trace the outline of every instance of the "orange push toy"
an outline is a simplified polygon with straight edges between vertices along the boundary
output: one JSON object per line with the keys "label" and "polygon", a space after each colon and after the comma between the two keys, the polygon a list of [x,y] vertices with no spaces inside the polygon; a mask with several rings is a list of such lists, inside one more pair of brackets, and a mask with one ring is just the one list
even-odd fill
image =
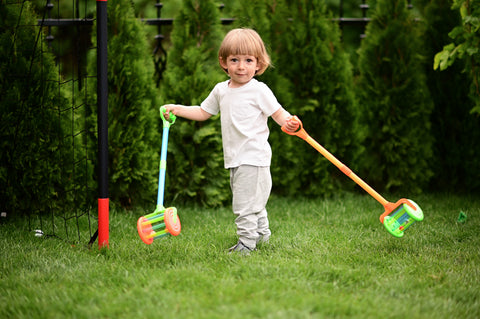
{"label": "orange push toy", "polygon": [[417,221],[422,221],[424,217],[422,210],[416,203],[411,200],[403,198],[394,203],[388,201],[384,198],[360,178],[345,165],[337,159],[329,152],[311,137],[308,134],[304,129],[302,123],[298,117],[295,116],[290,120],[299,122],[299,128],[294,132],[287,131],[284,126],[281,130],[290,135],[295,135],[306,141],[346,175],[352,179],[357,184],[361,187],[382,205],[385,209],[384,213],[380,215],[380,221],[385,227],[389,233],[396,237],[403,237],[404,231]]}

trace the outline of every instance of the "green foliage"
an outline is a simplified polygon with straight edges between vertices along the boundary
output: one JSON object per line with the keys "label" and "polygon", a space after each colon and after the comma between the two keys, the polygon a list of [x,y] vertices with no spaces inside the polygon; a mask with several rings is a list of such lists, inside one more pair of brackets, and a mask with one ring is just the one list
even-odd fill
{"label": "green foliage", "polygon": [[367,27],[366,36],[359,51],[359,89],[360,103],[364,117],[364,123],[369,129],[366,141],[367,154],[364,165],[365,173],[361,175],[378,188],[384,187],[389,190],[402,189],[417,193],[426,186],[432,175],[432,171],[429,163],[432,158],[432,138],[430,118],[433,107],[426,83],[422,53],[421,35],[411,14],[407,10],[406,0],[386,0],[377,2],[377,6],[372,15],[372,20]]}
{"label": "green foliage", "polygon": [[[132,8],[128,0],[122,0],[109,3],[108,14],[108,48],[109,58],[108,62],[109,148],[109,182],[110,198],[124,206],[147,201],[154,203],[157,190],[159,151],[161,142],[160,135],[160,125],[159,106],[157,101],[155,85],[153,81],[153,62],[150,55],[143,25],[134,16]],[[92,114],[90,118],[92,123],[96,121],[96,89],[96,81],[92,81],[88,90],[90,107]],[[96,69],[96,59],[92,57],[89,67],[91,71]],[[96,145],[96,137],[92,135],[92,144]],[[95,44],[97,39],[92,39]]]}
{"label": "green foliage", "polygon": [[[83,144],[82,135],[71,136],[83,129],[83,114],[79,114],[72,108],[64,86],[60,85],[62,79],[58,75],[53,56],[48,52],[43,51],[43,39],[35,27],[37,18],[28,1],[17,4],[0,5],[0,93],[0,183],[2,187],[0,194],[1,209],[10,212],[17,212],[22,215],[37,214],[49,214],[55,211],[61,211],[64,215],[74,207],[81,209],[91,194],[88,189],[89,181],[87,174],[90,168],[90,164],[82,151]],[[76,167],[79,162],[81,167]]]}
{"label": "green foliage", "polygon": [[[356,159],[361,149],[362,131],[358,125],[359,111],[354,92],[352,66],[347,55],[341,46],[339,26],[331,22],[331,16],[326,10],[323,1],[311,0],[292,1],[288,8],[293,20],[287,26],[281,58],[281,71],[285,76],[289,76],[293,84],[293,93],[295,97],[292,107],[292,111],[299,115],[308,133],[337,157],[353,168],[357,168]],[[308,151],[304,148],[299,167],[304,168],[295,178],[302,180],[302,187],[308,189],[311,195],[327,194],[338,190],[338,182],[352,183],[341,174],[337,168],[308,146]]]}
{"label": "green foliage", "polygon": [[[369,1],[373,19],[359,53],[358,103],[352,88],[354,77],[348,57],[343,50],[338,27],[329,22],[331,17],[324,7],[337,8],[337,1],[304,0],[300,1],[275,0],[225,1],[224,17],[236,17],[234,25],[220,26],[218,3],[211,1],[174,1],[166,3],[162,12],[169,18],[179,11],[174,27],[167,27],[168,66],[160,85],[161,101],[156,95],[150,46],[146,44],[144,28],[133,15],[133,8],[139,10],[141,16],[154,17],[154,6],[143,0],[109,3],[109,92],[110,187],[112,200],[125,205],[153,200],[157,189],[158,163],[161,142],[158,107],[165,103],[200,104],[216,83],[227,78],[217,62],[217,50],[224,32],[234,27],[252,27],[258,31],[267,45],[274,66],[258,78],[269,85],[282,105],[292,113],[299,115],[309,134],[376,188],[421,190],[429,183],[441,189],[474,190],[480,188],[478,163],[479,118],[467,113],[479,111],[478,78],[478,2],[465,0],[420,0],[414,3],[415,9],[407,12],[404,1]],[[91,178],[97,174],[90,166],[97,156],[95,135],[91,140],[92,153],[85,157],[85,136],[76,133],[85,129],[83,109],[71,106],[69,101],[80,102],[74,91],[69,93],[55,69],[53,57],[43,47],[45,41],[35,28],[36,18],[31,18],[30,2],[2,3],[0,10],[1,61],[0,132],[1,154],[0,181],[5,187],[0,196],[5,209],[46,211],[91,198]],[[215,119],[202,123],[179,120],[171,129],[167,175],[166,200],[192,200],[211,206],[223,205],[229,200],[228,173],[223,168],[219,120]],[[317,195],[335,192],[341,184],[354,186],[348,179],[307,144],[295,137],[286,136],[271,120],[272,170],[275,192],[293,195],[301,194]],[[63,74],[75,64],[64,63],[67,50],[74,47],[68,28],[52,28],[56,40],[69,43],[54,49]],[[96,81],[88,79],[89,124],[93,133],[96,122]],[[94,7],[82,2],[77,9],[90,17]],[[345,4],[346,15],[359,16],[352,4]],[[86,189],[79,192],[72,182],[80,179]],[[95,74],[95,58],[92,54],[88,74]],[[62,3],[57,11],[70,10],[73,5]],[[366,141],[367,152],[362,153],[362,141]],[[19,10],[24,8],[21,18],[12,9]],[[43,9],[44,3],[36,1],[37,7]],[[413,13],[422,20],[413,22]],[[357,121],[360,112],[363,116],[361,124]],[[427,10],[418,14],[424,4]],[[380,9],[372,10],[377,2]]]}
{"label": "green foliage", "polygon": [[470,95],[475,105],[472,109],[472,113],[480,113],[480,65],[480,4],[478,1],[466,0],[453,0],[452,10],[457,10],[460,14],[462,19],[461,23],[453,28],[449,34],[453,41],[443,47],[443,50],[437,53],[434,58],[434,69],[444,70],[454,64],[457,59],[464,61],[464,71],[469,74],[471,78]]}
{"label": "green foliage", "polygon": [[[476,162],[480,155],[480,149],[478,145],[480,141],[480,117],[470,115],[473,102],[468,96],[471,81],[468,74],[462,71],[464,67],[463,61],[458,59],[444,71],[431,69],[431,65],[427,65],[427,81],[435,107],[432,113],[432,124],[435,141],[433,165],[435,174],[432,179],[432,188],[455,191],[474,191],[480,188],[480,168]],[[461,15],[451,11],[451,0],[436,0],[430,2],[423,15],[424,23],[426,30],[425,37],[426,47],[428,48],[427,59],[433,61],[435,55],[452,39],[447,35],[453,27],[461,23]]]}
{"label": "green foliage", "polygon": [[[164,79],[161,84],[161,104],[173,103],[187,105],[198,105],[205,99],[216,83],[226,79],[225,75],[218,64],[218,48],[222,39],[220,28],[218,6],[212,1],[186,0],[180,13],[176,18],[171,36],[172,48],[168,53],[168,61],[167,68],[163,75]],[[217,206],[225,204],[230,197],[228,173],[224,168],[221,138],[220,121],[216,118],[206,122],[198,122],[179,119],[170,130],[169,155],[167,171],[166,201],[195,201],[208,206]]]}

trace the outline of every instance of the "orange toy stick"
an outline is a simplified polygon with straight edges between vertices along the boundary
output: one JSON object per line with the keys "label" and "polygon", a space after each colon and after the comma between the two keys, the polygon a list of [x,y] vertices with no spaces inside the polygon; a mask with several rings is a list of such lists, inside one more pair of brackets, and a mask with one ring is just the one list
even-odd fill
{"label": "orange toy stick", "polygon": [[[406,209],[412,216],[414,220],[418,221],[423,219],[423,213],[419,207],[412,201],[404,198],[394,203],[388,201],[377,192],[359,177],[355,173],[312,138],[309,135],[305,130],[301,121],[297,116],[293,116],[289,121],[297,121],[299,124],[299,128],[295,132],[287,131],[284,125],[281,130],[290,135],[294,135],[300,137],[313,147],[346,175],[352,179],[355,183],[361,187],[375,199],[385,208],[385,212],[380,217],[380,221],[383,225],[385,217],[389,216],[392,212],[396,212],[400,210],[405,211],[404,205],[408,205],[410,209]],[[401,225],[388,226],[395,229],[389,229],[386,224],[385,226],[393,235],[399,237],[403,236],[403,231],[407,228]]]}

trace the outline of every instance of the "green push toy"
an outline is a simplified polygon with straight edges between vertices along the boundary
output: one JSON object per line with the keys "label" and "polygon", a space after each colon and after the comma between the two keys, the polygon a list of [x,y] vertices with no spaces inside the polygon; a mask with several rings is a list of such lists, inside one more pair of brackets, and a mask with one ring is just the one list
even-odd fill
{"label": "green push toy", "polygon": [[137,229],[140,237],[145,244],[151,244],[154,240],[170,234],[174,236],[180,235],[181,227],[180,219],[177,214],[177,209],[174,207],[165,208],[163,204],[164,197],[167,151],[169,131],[170,126],[174,124],[176,117],[173,113],[169,113],[169,120],[165,119],[164,113],[166,112],[166,108],[163,105],[160,109],[160,114],[162,119],[163,125],[162,146],[161,151],[160,164],[159,181],[158,186],[157,205],[155,210],[153,213],[140,217],[137,222]]}

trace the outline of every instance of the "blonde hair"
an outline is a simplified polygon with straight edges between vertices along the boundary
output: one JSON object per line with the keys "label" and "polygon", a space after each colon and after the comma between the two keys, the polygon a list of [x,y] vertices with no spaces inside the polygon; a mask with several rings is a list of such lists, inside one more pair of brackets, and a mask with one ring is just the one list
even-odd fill
{"label": "blonde hair", "polygon": [[250,55],[255,56],[260,67],[256,74],[261,75],[271,64],[270,58],[267,52],[263,41],[257,32],[252,29],[246,28],[237,28],[239,29],[234,29],[228,32],[221,44],[218,55],[219,57],[219,61],[226,63],[228,55]]}

